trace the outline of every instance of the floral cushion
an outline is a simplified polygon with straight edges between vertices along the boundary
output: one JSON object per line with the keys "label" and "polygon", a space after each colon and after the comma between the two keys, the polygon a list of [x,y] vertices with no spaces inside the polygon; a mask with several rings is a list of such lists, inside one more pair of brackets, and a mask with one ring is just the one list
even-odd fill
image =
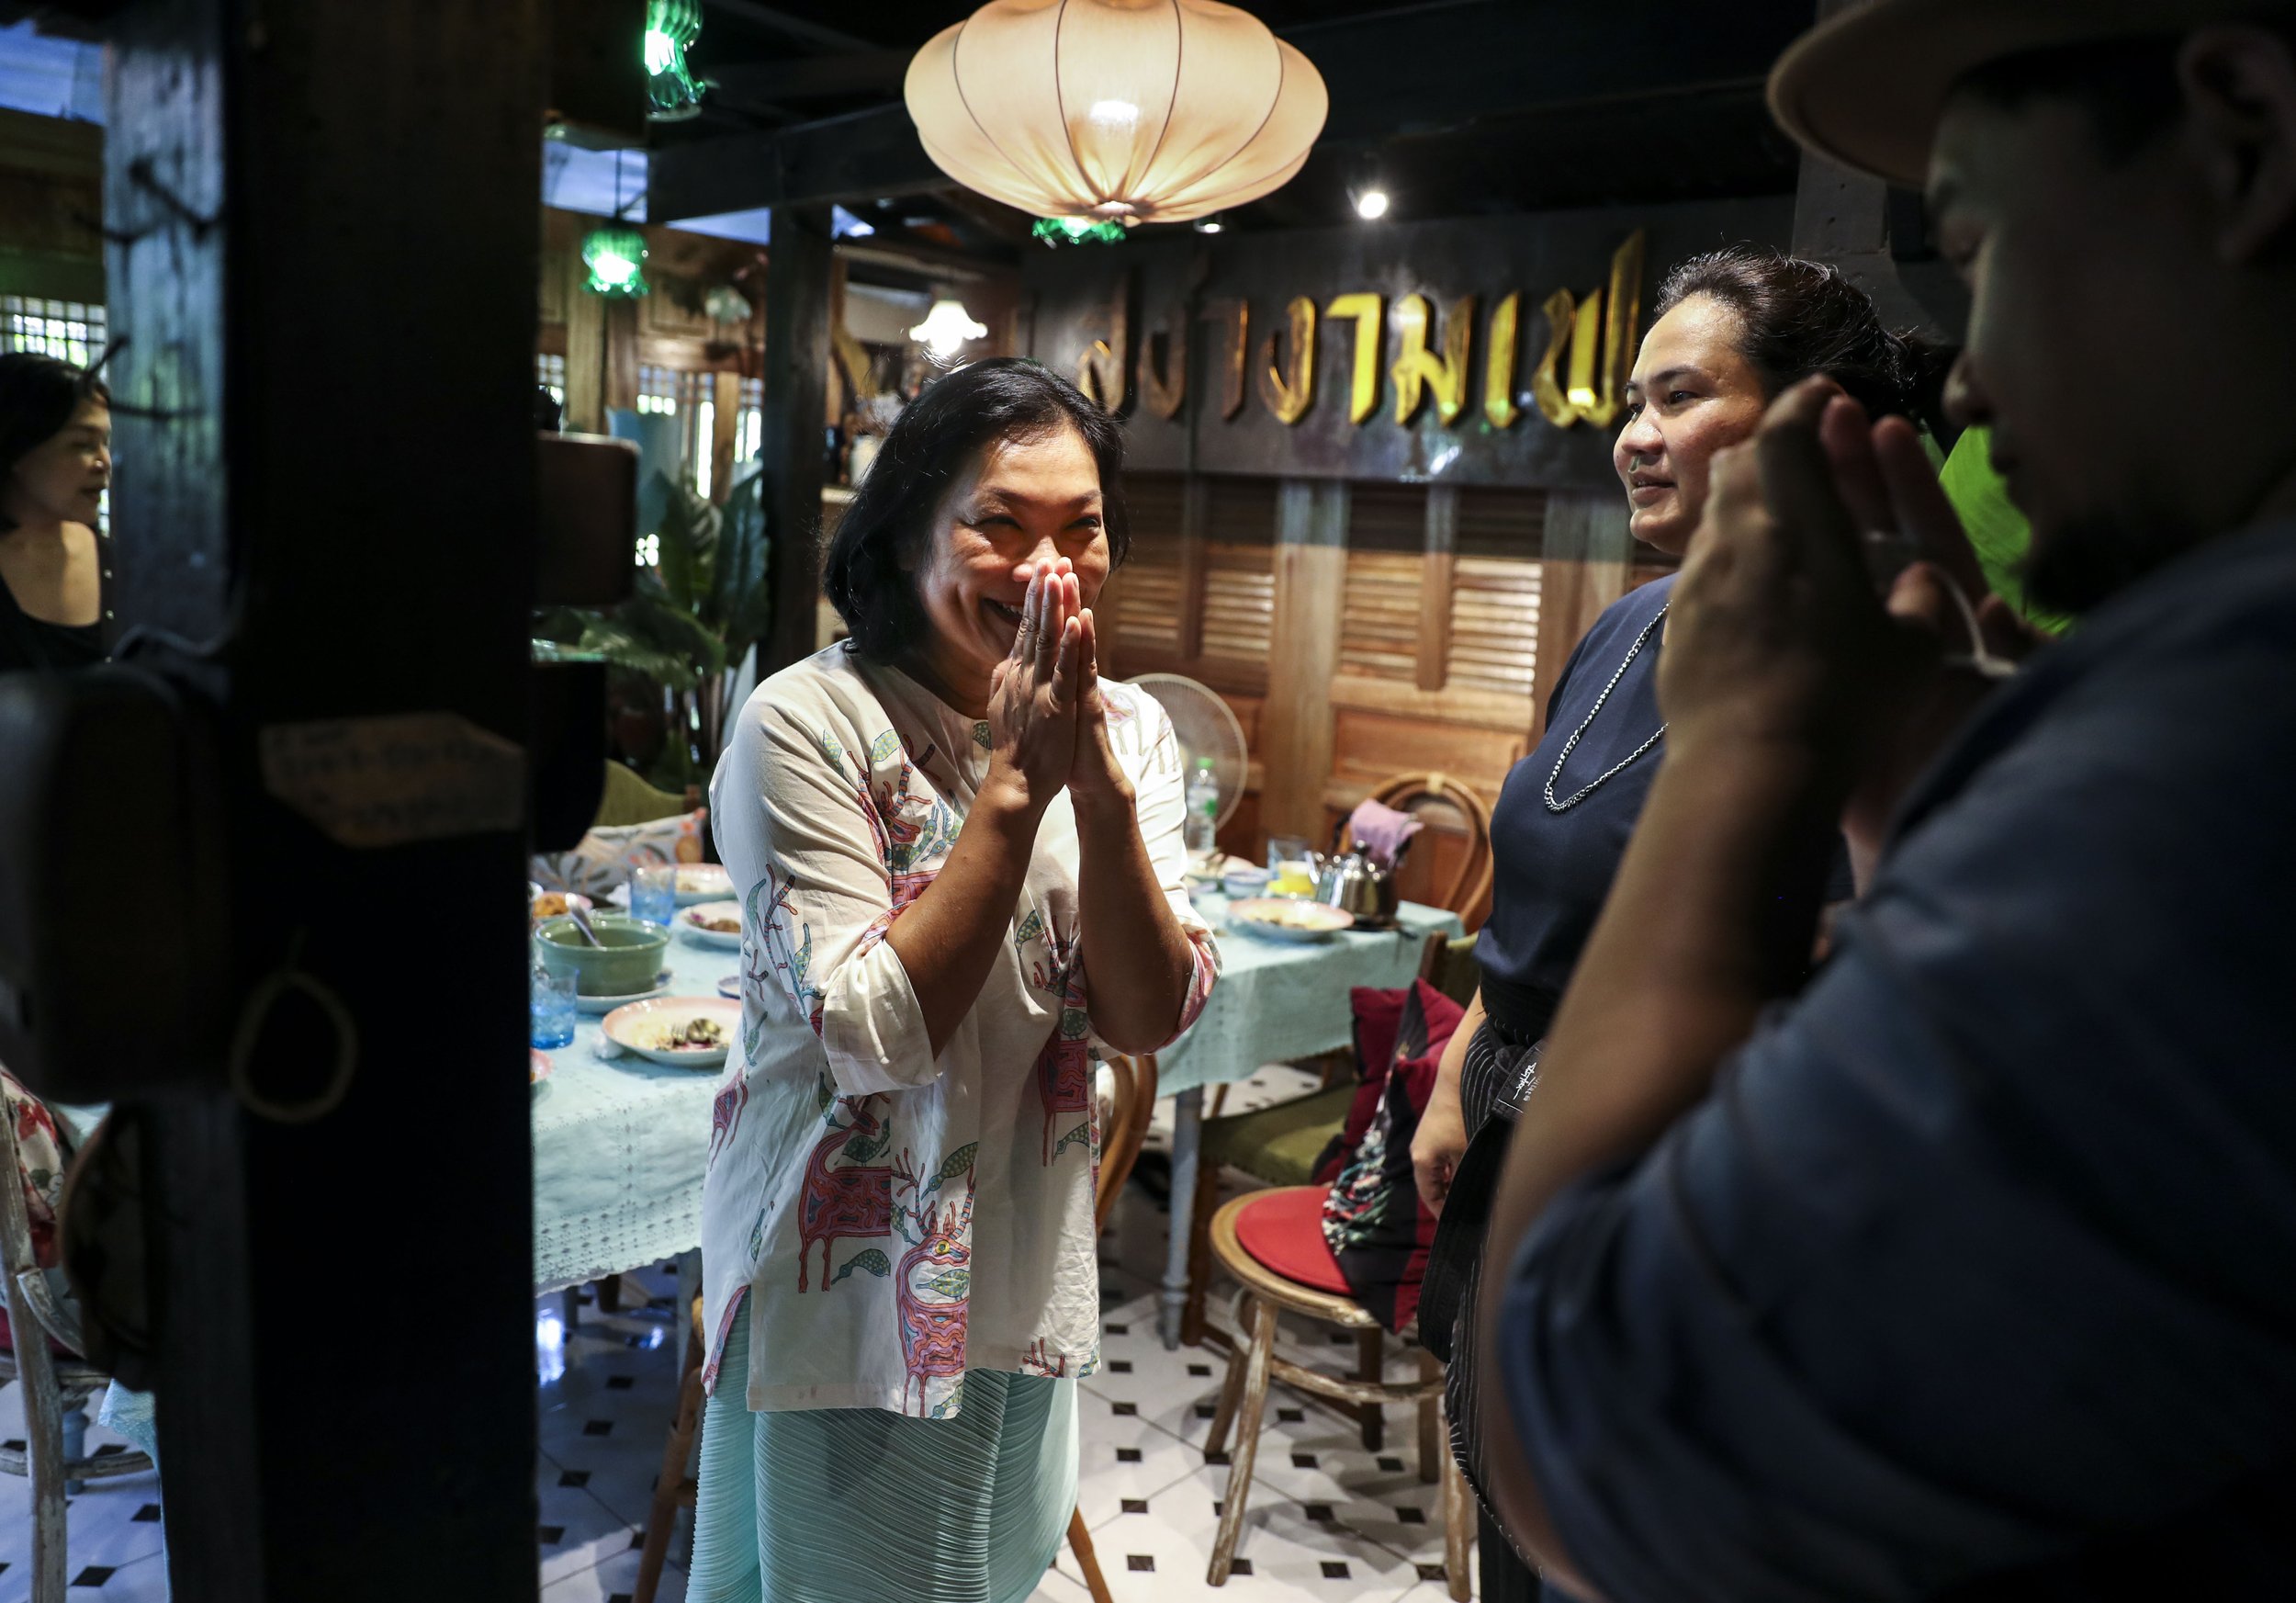
{"label": "floral cushion", "polygon": [[578,893],[597,899],[626,883],[632,872],[640,866],[703,862],[707,807],[677,816],[635,825],[593,827],[571,852],[533,857],[532,877],[547,891]]}

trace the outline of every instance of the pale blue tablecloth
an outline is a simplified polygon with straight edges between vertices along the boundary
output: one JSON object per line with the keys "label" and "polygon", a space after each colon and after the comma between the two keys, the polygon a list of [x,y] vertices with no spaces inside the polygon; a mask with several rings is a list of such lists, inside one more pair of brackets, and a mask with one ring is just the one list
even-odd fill
{"label": "pale blue tablecloth", "polygon": [[1246,1078],[1264,1065],[1303,1058],[1349,1046],[1353,1029],[1346,994],[1356,986],[1393,988],[1407,986],[1418,972],[1427,935],[1463,933],[1460,918],[1446,910],[1405,902],[1399,909],[1400,931],[1372,933],[1347,932],[1318,943],[1281,943],[1225,929],[1226,900],[1215,895],[1201,899],[1198,909],[1220,931],[1222,974],[1205,1011],[1186,1035],[1156,1055],[1158,1096]]}
{"label": "pale blue tablecloth", "polygon": [[[534,1092],[535,1280],[537,1292],[576,1284],[672,1259],[699,1246],[701,1198],[711,1124],[711,1104],[720,1070],[672,1067],[629,1055],[606,1060],[596,1054],[603,1040],[598,1017],[585,1014],[571,1044],[548,1051],[553,1076]],[[717,996],[717,981],[739,970],[739,951],[702,945],[684,932],[676,932],[667,954],[673,995]]]}
{"label": "pale blue tablecloth", "polygon": [[[555,1071],[534,1097],[535,1281],[537,1291],[554,1290],[665,1260],[699,1247],[702,1190],[716,1071],[674,1068],[635,1057],[600,1058],[598,1020],[585,1015],[570,1045],[549,1052]],[[1320,944],[1279,944],[1232,931],[1221,934],[1223,974],[1203,1015],[1185,1037],[1158,1055],[1160,1096],[1247,1077],[1263,1065],[1343,1048],[1352,1037],[1346,991],[1354,986],[1405,986],[1417,971],[1424,938],[1433,931],[1459,932],[1459,920],[1449,912],[1405,904],[1401,932],[1342,935]],[[672,936],[669,965],[676,994],[715,995],[717,980],[739,969],[737,951],[702,946],[681,931]],[[1205,909],[1216,924],[1224,917],[1222,902],[1212,897]]]}

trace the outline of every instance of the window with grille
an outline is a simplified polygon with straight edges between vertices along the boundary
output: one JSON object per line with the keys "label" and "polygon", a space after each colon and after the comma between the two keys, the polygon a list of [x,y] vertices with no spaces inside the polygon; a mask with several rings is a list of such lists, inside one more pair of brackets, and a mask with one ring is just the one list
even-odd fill
{"label": "window with grille", "polygon": [[553,400],[562,408],[566,401],[566,357],[561,354],[536,354],[536,383],[552,396]]}
{"label": "window with grille", "polygon": [[1201,656],[1265,664],[1271,649],[1274,606],[1274,557],[1277,486],[1273,480],[1214,479],[1207,484],[1205,515],[1205,575]]}
{"label": "window with grille", "polygon": [[1166,654],[1178,653],[1182,644],[1184,481],[1180,478],[1141,474],[1126,478],[1125,507],[1131,532],[1131,550],[1120,570],[1115,634],[1116,644]]}
{"label": "window with grille", "polygon": [[640,367],[636,410],[642,413],[676,415],[680,409],[681,374],[670,368],[647,365]]}
{"label": "window with grille", "polygon": [[1421,621],[1421,594],[1426,551],[1427,493],[1423,485],[1356,484],[1350,491],[1345,579],[1340,637],[1340,672],[1351,675],[1411,683],[1417,682]]}
{"label": "window with grille", "polygon": [[9,295],[0,296],[0,350],[45,355],[85,368],[101,358],[107,344],[107,311],[103,305]]}
{"label": "window with grille", "polygon": [[1448,685],[1527,696],[1534,694],[1540,611],[1545,498],[1534,491],[1462,488],[1459,497],[1446,678]]}

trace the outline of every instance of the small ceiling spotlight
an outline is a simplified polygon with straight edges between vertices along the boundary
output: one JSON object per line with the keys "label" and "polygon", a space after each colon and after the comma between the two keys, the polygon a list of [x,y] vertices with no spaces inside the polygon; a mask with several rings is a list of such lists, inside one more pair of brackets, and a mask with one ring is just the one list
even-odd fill
{"label": "small ceiling spotlight", "polygon": [[1223,231],[1223,223],[1221,216],[1216,214],[1196,220],[1193,226],[1197,232],[1208,234],[1218,234]]}
{"label": "small ceiling spotlight", "polygon": [[1374,186],[1361,190],[1355,198],[1355,208],[1359,218],[1367,221],[1379,220],[1389,212],[1390,198],[1383,188]]}

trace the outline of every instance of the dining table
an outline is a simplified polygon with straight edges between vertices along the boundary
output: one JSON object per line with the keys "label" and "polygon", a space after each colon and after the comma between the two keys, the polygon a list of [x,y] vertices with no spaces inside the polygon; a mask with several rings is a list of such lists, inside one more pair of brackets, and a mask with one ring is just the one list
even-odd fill
{"label": "dining table", "polygon": [[[544,1052],[551,1067],[533,1090],[534,1278],[537,1293],[573,1287],[697,1252],[714,1094],[723,1069],[665,1065],[620,1052],[604,1039],[598,1015],[583,1014],[570,1044]],[[1176,1346],[1187,1282],[1187,1253],[1205,1087],[1246,1079],[1264,1065],[1310,1057],[1348,1046],[1353,1033],[1347,995],[1352,987],[1406,987],[1418,971],[1427,936],[1460,932],[1460,920],[1449,911],[1405,903],[1390,930],[1343,931],[1314,943],[1275,941],[1230,926],[1225,899],[1214,894],[1197,899],[1220,944],[1223,972],[1203,1012],[1188,1031],[1154,1056],[1159,1096],[1174,1096],[1170,1240],[1158,1322],[1167,1346]],[[739,950],[707,943],[681,925],[674,927],[666,958],[669,995],[710,997],[742,966]]]}

